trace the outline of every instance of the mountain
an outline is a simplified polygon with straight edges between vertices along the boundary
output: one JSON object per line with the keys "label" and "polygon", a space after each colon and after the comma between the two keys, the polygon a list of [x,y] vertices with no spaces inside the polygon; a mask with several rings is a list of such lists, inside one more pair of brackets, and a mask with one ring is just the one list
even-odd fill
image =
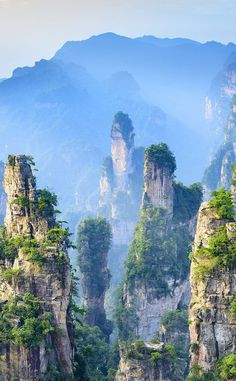
{"label": "mountain", "polygon": [[41,60],[32,67],[17,68],[13,73],[12,77],[0,82],[0,110],[1,160],[5,160],[8,153],[16,153],[33,154],[37,164],[43,173],[43,177],[39,174],[39,183],[43,185],[47,184],[58,193],[60,204],[71,220],[78,221],[78,214],[82,209],[94,213],[98,197],[100,170],[103,157],[110,153],[109,134],[114,114],[119,111],[129,114],[135,127],[137,145],[145,146],[163,141],[167,142],[177,158],[179,164],[178,177],[187,183],[200,179],[209,153],[210,135],[204,119],[204,99],[211,82],[228,58],[236,48],[234,44],[223,45],[215,42],[201,43],[184,39],[160,39],[150,36],[133,39],[108,33],[82,41],[67,42],[50,60]]}

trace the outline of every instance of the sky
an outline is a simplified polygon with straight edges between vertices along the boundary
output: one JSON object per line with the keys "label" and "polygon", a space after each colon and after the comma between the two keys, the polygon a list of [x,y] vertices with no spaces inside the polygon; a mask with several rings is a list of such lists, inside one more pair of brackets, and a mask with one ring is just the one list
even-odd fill
{"label": "sky", "polygon": [[215,40],[225,43],[236,42],[236,0],[0,0],[0,79],[11,75],[13,69],[20,66],[32,66],[34,62],[43,58],[50,58],[67,40],[82,40],[101,33],[110,32],[132,37],[147,35],[153,35],[159,37],[185,37],[201,41]]}

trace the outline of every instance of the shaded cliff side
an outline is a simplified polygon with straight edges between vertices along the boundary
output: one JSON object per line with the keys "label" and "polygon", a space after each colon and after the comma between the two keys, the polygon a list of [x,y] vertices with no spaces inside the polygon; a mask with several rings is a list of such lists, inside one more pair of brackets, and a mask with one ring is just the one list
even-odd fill
{"label": "shaded cliff side", "polygon": [[107,341],[112,330],[111,322],[107,321],[104,305],[105,295],[110,283],[110,274],[107,263],[108,261],[108,252],[110,248],[112,235],[110,225],[104,218],[99,217],[95,219],[88,218],[82,221],[79,226],[77,240],[78,254],[79,254],[78,258],[81,276],[81,282],[83,294],[83,306],[86,312],[85,319],[90,326],[98,326],[103,333]]}
{"label": "shaded cliff side", "polygon": [[208,374],[209,380],[235,380],[236,376],[235,367],[233,368],[236,358],[235,350],[236,346],[236,256],[236,224],[234,218],[234,207],[231,193],[224,190],[219,190],[214,193],[214,198],[208,203],[203,203],[200,208],[194,245],[194,249],[192,254],[191,275],[190,331],[191,347],[191,360],[192,374],[198,373],[199,379],[201,375]]}
{"label": "shaded cliff side", "polygon": [[3,184],[4,170],[4,163],[2,162],[0,162],[0,224],[3,224],[6,211],[6,196],[5,192],[3,188]]}
{"label": "shaded cliff side", "polygon": [[33,161],[30,157],[18,155],[19,156],[10,156],[5,169],[4,185],[7,196],[7,209],[4,226],[1,234],[0,271],[1,269],[0,296],[0,340],[1,362],[0,369],[2,380],[23,380],[28,381],[44,379],[49,381],[56,379],[70,380],[73,374],[73,348],[72,325],[69,313],[71,278],[67,249],[70,245],[68,231],[55,221],[57,197],[47,190],[40,190],[36,188],[36,182],[32,172]]}
{"label": "shaded cliff side", "polygon": [[212,190],[222,187],[229,189],[231,181],[232,175],[232,167],[236,160],[236,95],[234,95],[232,99],[230,110],[228,117],[228,119],[225,123],[226,125],[224,129],[224,140],[216,152],[209,166],[205,171],[203,179],[203,183],[206,189],[208,197]]}
{"label": "shaded cliff side", "polygon": [[[190,288],[188,279],[189,271],[189,263],[188,259],[189,245],[194,235],[197,211],[201,201],[202,195],[201,188],[197,183],[188,188],[182,184],[174,182],[174,172],[176,168],[175,158],[166,145],[162,143],[152,146],[145,151],[144,180],[145,181],[142,207],[140,214],[140,220],[136,228],[126,264],[124,283],[121,286],[118,299],[116,314],[120,337],[124,340],[142,339],[149,341],[158,338],[169,344],[174,343],[176,336],[175,332],[164,335],[162,320],[165,314],[175,311],[185,310],[189,300]],[[188,340],[182,345],[185,359],[177,366],[181,368],[180,374],[172,374],[171,380],[182,380],[188,365],[187,354]],[[185,324],[184,333],[187,337],[187,328]]]}

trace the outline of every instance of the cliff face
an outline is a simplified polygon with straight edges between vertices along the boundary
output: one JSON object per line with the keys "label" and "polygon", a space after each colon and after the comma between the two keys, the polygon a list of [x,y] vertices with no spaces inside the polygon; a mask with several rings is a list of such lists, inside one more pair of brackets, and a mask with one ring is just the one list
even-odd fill
{"label": "cliff face", "polygon": [[146,152],[146,159],[144,165],[144,186],[143,203],[143,207],[146,207],[149,203],[153,208],[162,207],[172,216],[173,212],[173,173],[175,169],[175,166],[169,166],[162,162],[161,158],[155,157],[155,152],[151,152],[154,150],[154,146],[151,146]]}
{"label": "cliff face", "polygon": [[[142,209],[140,213],[140,220],[136,228],[126,264],[124,284],[121,290],[120,303],[118,307],[118,326],[120,330],[120,335],[123,340],[132,339],[142,339],[148,341],[153,340],[157,335],[167,344],[175,343],[176,334],[174,329],[172,333],[165,335],[161,334],[163,316],[171,311],[184,310],[188,304],[190,296],[190,289],[188,277],[189,271],[188,252],[190,243],[192,238],[191,234],[195,231],[196,214],[201,201],[202,193],[198,184],[188,188],[173,181],[174,173],[176,166],[174,157],[164,143],[152,146],[145,151],[145,179]],[[186,353],[188,344],[184,343],[182,350],[182,356],[185,351],[185,359],[178,364],[179,374],[174,372],[170,379],[175,381],[182,380],[188,366],[188,362]],[[168,378],[162,378],[161,374],[155,380],[167,380]],[[185,326],[183,335],[187,336],[187,324]],[[164,370],[160,368],[160,373]]]}
{"label": "cliff face", "polygon": [[235,282],[236,278],[236,271],[235,260],[231,255],[235,247],[236,233],[236,223],[226,216],[223,219],[212,204],[203,203],[200,209],[194,246],[194,250],[192,255],[191,276],[191,294],[190,313],[191,366],[198,365],[206,372],[211,371],[215,368],[216,363],[225,356],[234,352],[236,347],[236,323],[235,314],[232,308],[236,294]]}
{"label": "cliff face", "polygon": [[224,130],[224,141],[219,148],[216,153],[209,166],[205,172],[203,182],[205,186],[208,193],[215,189],[223,187],[229,190],[232,176],[232,167],[236,160],[236,96],[233,96],[230,111],[228,118],[227,124]]}
{"label": "cliff face", "polygon": [[104,305],[105,295],[110,283],[110,274],[107,263],[109,250],[111,241],[111,233],[110,226],[104,218],[98,217],[100,218],[94,219],[90,218],[86,219],[79,225],[77,242],[79,257],[79,263],[81,275],[81,282],[83,293],[83,305],[86,311],[86,322],[91,326],[97,326],[101,329],[107,341],[111,332],[111,326],[109,321],[107,321]]}
{"label": "cliff face", "polygon": [[[7,195],[7,210],[4,227],[1,252],[0,313],[1,332],[6,334],[0,336],[1,346],[1,372],[3,380],[22,380],[29,381],[42,379],[47,380],[54,380],[58,372],[63,375],[65,380],[72,376],[72,342],[69,336],[68,326],[69,318],[68,312],[71,282],[69,262],[66,249],[68,237],[66,230],[58,226],[55,219],[54,205],[56,204],[56,197],[45,190],[37,190],[35,180],[31,168],[32,160],[25,156],[9,156],[9,160],[5,170],[4,184]],[[7,322],[4,317],[8,315]]]}
{"label": "cliff face", "polygon": [[173,363],[170,356],[170,362],[166,361],[166,357],[168,352],[168,347],[166,348],[164,344],[145,343],[141,341],[137,341],[136,343],[126,346],[120,348],[120,353],[121,359],[119,369],[115,377],[115,381],[134,381],[132,380],[141,381],[157,381],[155,380],[169,381],[171,380],[171,376],[173,372]]}
{"label": "cliff face", "polygon": [[107,218],[111,224],[113,237],[113,245],[109,255],[109,266],[112,275],[111,284],[112,289],[116,287],[123,276],[124,262],[127,256],[129,246],[138,217],[138,213],[141,201],[143,180],[143,163],[144,149],[134,147],[134,128],[131,120],[127,114],[120,112],[115,115],[111,131],[111,155],[104,160],[100,182],[99,214]]}
{"label": "cliff face", "polygon": [[115,177],[116,187],[122,190],[127,191],[129,176],[132,172],[133,174],[132,159],[134,148],[134,135],[132,123],[126,114],[118,113],[115,117],[112,127],[111,136],[112,143],[111,148],[113,167]]}
{"label": "cliff face", "polygon": [[220,129],[223,127],[229,111],[231,101],[232,97],[236,94],[236,57],[233,53],[226,63],[222,71],[220,71],[213,81],[210,89],[209,93],[206,98],[206,104],[205,111],[206,119],[214,123]]}

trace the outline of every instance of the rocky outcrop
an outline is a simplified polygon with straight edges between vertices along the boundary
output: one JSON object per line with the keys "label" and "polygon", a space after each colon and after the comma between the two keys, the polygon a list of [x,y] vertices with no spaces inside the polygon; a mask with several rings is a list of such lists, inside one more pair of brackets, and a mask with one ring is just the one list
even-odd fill
{"label": "rocky outcrop", "polygon": [[116,114],[113,123],[111,133],[111,142],[112,140],[111,149],[114,175],[115,177],[115,186],[121,191],[126,191],[128,186],[129,180],[129,175],[133,173],[132,160],[133,153],[134,149],[134,129],[131,121],[127,115],[120,112]]}
{"label": "rocky outcrop", "polygon": [[103,218],[100,217],[96,219],[87,218],[79,224],[77,243],[79,258],[79,264],[81,276],[81,284],[83,293],[83,306],[86,312],[85,318],[87,323],[91,326],[98,326],[101,330],[108,341],[111,330],[111,324],[106,318],[105,307],[104,309],[105,294],[110,284],[110,273],[108,269],[108,253],[111,242],[111,231],[109,223]]}
{"label": "rocky outcrop", "polygon": [[111,131],[111,155],[104,160],[100,182],[100,187],[99,214],[107,218],[111,224],[113,237],[113,245],[109,255],[109,267],[112,275],[111,282],[111,293],[117,286],[122,278],[124,270],[124,264],[128,251],[128,247],[131,241],[136,223],[138,219],[138,214],[141,202],[143,181],[143,166],[144,148],[134,148],[134,128],[131,120],[128,115],[120,112],[115,115]]}
{"label": "rocky outcrop", "polygon": [[[0,267],[1,271],[0,292],[0,318],[1,332],[5,332],[5,336],[0,334],[1,367],[1,376],[4,381],[19,380],[29,381],[42,379],[47,380],[53,380],[58,371],[66,380],[72,377],[73,371],[72,365],[73,357],[73,342],[69,323],[70,319],[68,312],[69,308],[71,280],[69,260],[66,249],[68,245],[68,232],[56,223],[54,207],[56,203],[56,196],[45,190],[37,190],[35,178],[32,173],[32,159],[23,155],[10,156],[5,171],[4,184],[7,195],[7,210],[4,227]],[[6,313],[9,320],[3,320]],[[16,306],[12,309],[12,303]]]}
{"label": "rocky outcrop", "polygon": [[[176,168],[175,163],[171,156],[161,158],[162,152],[157,154],[155,151],[155,144],[149,148],[146,151],[144,166],[144,184],[143,203],[143,207],[146,207],[149,203],[153,208],[161,207],[165,209],[169,215],[173,216],[173,197],[174,193],[173,188],[173,174]],[[165,149],[165,145],[163,143],[163,153]]]}
{"label": "rocky outcrop", "polygon": [[[213,205],[208,203],[203,203],[200,208],[191,266],[191,292],[190,317],[191,361],[191,366],[198,365],[205,371],[209,371],[213,370],[218,360],[235,351],[236,343],[236,323],[235,316],[232,312],[232,305],[233,301],[236,296],[236,269],[235,262],[230,257],[230,250],[233,250],[236,238],[236,223],[230,218],[221,218]],[[224,260],[220,260],[224,254]]]}
{"label": "rocky outcrop", "polygon": [[[136,227],[134,236],[127,259],[125,277],[117,312],[121,340],[131,339],[136,340],[142,339],[148,342],[152,340],[159,334],[159,338],[164,341],[163,345],[175,343],[176,334],[163,335],[159,332],[162,326],[161,320],[165,314],[174,311],[186,309],[190,298],[189,271],[189,263],[188,259],[189,247],[195,228],[196,215],[202,198],[202,189],[196,184],[189,188],[173,181],[174,173],[176,166],[175,159],[166,144],[162,144],[152,146],[145,151],[145,168],[143,201],[140,216],[140,221]],[[182,380],[188,366],[188,361],[186,353],[187,343],[183,349],[178,367],[180,375],[174,372],[171,377],[172,381]],[[162,374],[164,370],[161,366],[155,380],[167,380]],[[187,325],[184,325],[184,334],[187,338]],[[118,373],[125,367],[121,362]],[[147,372],[147,380],[151,377]],[[131,366],[129,361],[127,367]],[[183,361],[183,351],[185,357]]]}
{"label": "rocky outcrop", "polygon": [[169,353],[169,361],[166,361],[166,357],[168,350],[163,343],[159,344],[149,343],[145,343],[141,341],[137,341],[137,342],[128,346],[124,346],[120,348],[120,357],[121,357],[119,369],[115,377],[115,381],[155,381],[159,380],[164,381],[170,381],[173,372],[173,368],[174,362],[171,358],[171,353]]}
{"label": "rocky outcrop", "polygon": [[138,213],[142,190],[142,168],[143,156],[141,151],[134,148],[134,129],[131,120],[128,115],[120,112],[115,115],[111,131],[111,157],[108,157],[104,160],[100,182],[100,192],[99,209],[100,213],[109,219],[112,223],[113,239],[114,245],[129,245],[133,232]]}

